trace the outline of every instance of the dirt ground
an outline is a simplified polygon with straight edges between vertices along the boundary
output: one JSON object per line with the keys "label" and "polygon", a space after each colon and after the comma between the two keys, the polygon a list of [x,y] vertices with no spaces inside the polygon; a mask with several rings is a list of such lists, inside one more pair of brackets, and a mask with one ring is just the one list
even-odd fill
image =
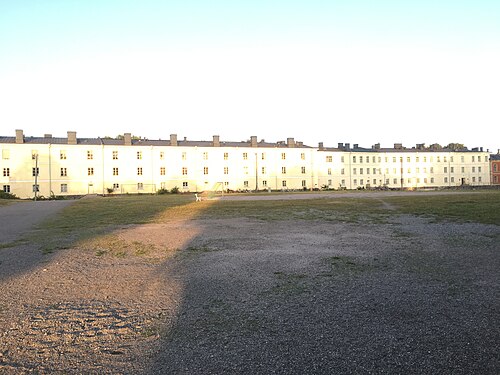
{"label": "dirt ground", "polygon": [[[33,246],[20,243],[0,249],[0,373],[15,374],[35,373],[190,374],[376,374],[380,373],[449,374],[500,374],[500,300],[498,271],[500,266],[498,225],[438,223],[407,215],[393,215],[389,222],[377,223],[298,220],[269,221],[245,219],[190,220],[122,227],[89,245],[43,254]],[[1,243],[13,242],[37,222],[22,220],[27,214],[40,220],[63,207],[47,204],[25,210],[25,203],[0,207]],[[118,241],[136,248],[136,255],[100,253],[100,248],[107,241]],[[383,201],[384,195],[369,195]]]}

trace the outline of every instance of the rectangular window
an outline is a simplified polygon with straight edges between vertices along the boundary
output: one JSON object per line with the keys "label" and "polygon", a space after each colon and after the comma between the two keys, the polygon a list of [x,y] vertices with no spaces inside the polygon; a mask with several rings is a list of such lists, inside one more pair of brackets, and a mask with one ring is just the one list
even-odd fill
{"label": "rectangular window", "polygon": [[187,167],[182,167],[182,175],[187,175],[188,173]]}
{"label": "rectangular window", "polygon": [[474,175],[472,178],[472,182],[476,182],[476,178]]}
{"label": "rectangular window", "polygon": [[60,187],[60,192],[64,193],[68,191],[68,185],[66,184],[61,184]]}
{"label": "rectangular window", "polygon": [[482,182],[482,178],[480,175],[478,178],[478,182]]}
{"label": "rectangular window", "polygon": [[243,155],[243,160],[248,160],[248,153],[244,152]]}
{"label": "rectangular window", "polygon": [[432,167],[430,167],[430,173],[434,173],[434,168]]}
{"label": "rectangular window", "polygon": [[282,160],[286,160],[286,153],[281,153],[281,158]]}
{"label": "rectangular window", "polygon": [[38,154],[38,150],[32,150],[32,159],[35,160],[37,158]]}
{"label": "rectangular window", "polygon": [[363,156],[360,156],[359,159],[359,163],[363,163]]}
{"label": "rectangular window", "polygon": [[430,180],[431,183],[434,183],[434,177],[431,177]]}
{"label": "rectangular window", "polygon": [[344,186],[345,186],[345,179],[342,179],[341,181],[341,185]]}
{"label": "rectangular window", "polygon": [[143,175],[143,169],[142,167],[138,167],[137,170],[137,175]]}
{"label": "rectangular window", "polygon": [[118,151],[112,151],[112,159],[114,160],[118,160]]}
{"label": "rectangular window", "polygon": [[160,160],[164,160],[164,153],[162,150],[159,155],[160,159]]}
{"label": "rectangular window", "polygon": [[473,174],[475,171],[475,167],[473,165],[472,170]]}
{"label": "rectangular window", "polygon": [[114,176],[118,176],[119,175],[119,171],[118,167],[113,167],[113,174]]}
{"label": "rectangular window", "polygon": [[247,175],[249,173],[248,168],[248,166],[244,166],[243,170],[245,175]]}
{"label": "rectangular window", "polygon": [[10,175],[10,168],[3,168],[3,176],[5,177],[9,177]]}
{"label": "rectangular window", "polygon": [[11,186],[9,185],[3,185],[3,191],[7,193],[10,193],[11,191]]}
{"label": "rectangular window", "polygon": [[407,161],[408,163],[411,162],[411,158],[409,157],[407,157]]}
{"label": "rectangular window", "polygon": [[444,167],[444,173],[447,173],[448,171],[447,167]]}
{"label": "rectangular window", "polygon": [[354,179],[353,182],[356,187],[357,184],[357,179]]}
{"label": "rectangular window", "polygon": [[262,186],[267,187],[267,180],[263,180],[262,182]]}
{"label": "rectangular window", "polygon": [[10,150],[6,149],[3,149],[2,152],[2,159],[6,160],[10,159]]}
{"label": "rectangular window", "polygon": [[208,152],[203,152],[203,160],[208,160]]}
{"label": "rectangular window", "polygon": [[453,173],[454,173],[454,167],[450,167],[450,172]]}
{"label": "rectangular window", "polygon": [[183,188],[188,188],[188,182],[185,181],[181,184],[183,184]]}
{"label": "rectangular window", "polygon": [[341,156],[341,162],[344,163],[344,156]]}
{"label": "rectangular window", "polygon": [[397,180],[395,177],[393,180],[393,184],[396,185],[397,184]]}
{"label": "rectangular window", "polygon": [[39,185],[32,185],[32,191],[35,192],[39,192]]}
{"label": "rectangular window", "polygon": [[448,177],[444,177],[444,182],[447,183],[448,183]]}
{"label": "rectangular window", "polygon": [[481,166],[478,167],[478,171],[479,173],[483,170],[481,170]]}
{"label": "rectangular window", "polygon": [[464,156],[461,156],[461,161],[463,164],[465,160]]}
{"label": "rectangular window", "polygon": [[446,161],[447,163],[447,156],[445,156],[443,158],[445,163]]}
{"label": "rectangular window", "polygon": [[228,152],[224,152],[223,156],[224,160],[228,160]]}
{"label": "rectangular window", "polygon": [[182,152],[181,158],[183,159],[181,160],[186,160],[187,159],[187,155],[186,152]]}
{"label": "rectangular window", "polygon": [[228,167],[226,167],[228,166],[224,167],[224,174],[227,175],[228,175],[229,171],[228,172]]}
{"label": "rectangular window", "polygon": [[376,174],[376,168],[373,168],[373,174]]}
{"label": "rectangular window", "polygon": [[261,170],[261,174],[266,174],[266,167],[262,167]]}
{"label": "rectangular window", "polygon": [[266,154],[264,153],[261,154],[261,159],[264,160],[266,160]]}
{"label": "rectangular window", "polygon": [[165,175],[166,173],[166,168],[164,167],[160,167],[160,175]]}
{"label": "rectangular window", "polygon": [[465,167],[461,167],[461,173],[465,173]]}
{"label": "rectangular window", "polygon": [[326,162],[332,162],[333,158],[331,155],[327,155],[329,156],[326,156]]}
{"label": "rectangular window", "polygon": [[302,187],[305,188],[306,186],[306,180],[302,180]]}
{"label": "rectangular window", "polygon": [[87,159],[89,160],[93,160],[93,151],[89,150],[87,152]]}
{"label": "rectangular window", "polygon": [[143,183],[137,183],[137,190],[143,190],[144,186],[143,187]]}
{"label": "rectangular window", "polygon": [[66,177],[67,175],[67,168],[62,168],[61,167],[60,172],[61,177]]}
{"label": "rectangular window", "polygon": [[137,153],[137,159],[140,160],[142,159],[142,151],[137,151],[136,155]]}
{"label": "rectangular window", "polygon": [[356,163],[356,156],[353,156],[353,163]]}
{"label": "rectangular window", "polygon": [[113,189],[115,190],[119,189],[119,184],[118,183],[114,183],[113,185]]}
{"label": "rectangular window", "polygon": [[341,174],[344,175],[345,174],[345,170],[343,167],[341,170]]}
{"label": "rectangular window", "polygon": [[301,172],[302,174],[306,174],[306,167],[304,166],[301,167]]}
{"label": "rectangular window", "polygon": [[301,153],[301,160],[305,160],[305,153]]}
{"label": "rectangular window", "polygon": [[61,150],[60,153],[60,159],[62,160],[66,160],[67,158],[66,152],[65,150]]}
{"label": "rectangular window", "polygon": [[204,167],[204,175],[208,175],[208,167]]}
{"label": "rectangular window", "polygon": [[478,158],[478,162],[481,162],[481,157],[479,154]]}
{"label": "rectangular window", "polygon": [[355,168],[353,168],[353,174],[356,175],[357,173],[357,169]]}
{"label": "rectangular window", "polygon": [[333,174],[332,173],[332,169],[330,168],[328,168],[327,173],[329,175]]}
{"label": "rectangular window", "polygon": [[473,154],[472,158],[472,162],[475,162],[475,157]]}
{"label": "rectangular window", "polygon": [[363,185],[364,184],[364,180],[362,179],[360,179],[360,185]]}
{"label": "rectangular window", "polygon": [[39,174],[39,168],[37,167],[35,168],[34,166],[32,169],[32,176],[38,176]]}
{"label": "rectangular window", "polygon": [[286,174],[286,167],[282,167],[282,174]]}
{"label": "rectangular window", "polygon": [[393,157],[393,163],[396,163],[397,159],[396,157]]}
{"label": "rectangular window", "polygon": [[244,187],[248,188],[249,186],[249,182],[248,181],[244,181]]}
{"label": "rectangular window", "polygon": [[453,184],[455,182],[454,177],[451,177],[450,179]]}
{"label": "rectangular window", "polygon": [[282,182],[282,187],[286,187],[287,186],[287,182],[288,181],[284,180]]}
{"label": "rectangular window", "polygon": [[[360,174],[363,174],[363,168],[359,168],[361,169],[359,170]],[[360,162],[361,162],[361,161],[360,160]]]}
{"label": "rectangular window", "polygon": [[94,169],[93,167],[89,167],[88,170],[88,176],[93,176],[94,174]]}

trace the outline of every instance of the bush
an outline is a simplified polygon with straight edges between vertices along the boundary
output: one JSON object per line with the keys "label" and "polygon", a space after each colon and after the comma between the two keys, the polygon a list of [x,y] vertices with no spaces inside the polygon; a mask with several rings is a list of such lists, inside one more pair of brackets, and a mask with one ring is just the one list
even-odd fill
{"label": "bush", "polygon": [[19,199],[15,194],[4,192],[6,191],[0,191],[0,199]]}
{"label": "bush", "polygon": [[114,189],[112,188],[108,188],[106,189],[108,193],[108,194],[112,194],[114,191]]}
{"label": "bush", "polygon": [[158,190],[157,193],[159,195],[167,194],[170,192],[167,189],[163,188],[162,188]]}
{"label": "bush", "polygon": [[170,192],[173,194],[178,194],[179,192],[179,188],[176,186],[172,188]]}

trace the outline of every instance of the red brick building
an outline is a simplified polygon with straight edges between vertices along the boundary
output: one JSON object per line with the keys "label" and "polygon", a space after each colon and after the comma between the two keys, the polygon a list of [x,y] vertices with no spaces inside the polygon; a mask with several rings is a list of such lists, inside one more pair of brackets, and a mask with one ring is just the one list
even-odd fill
{"label": "red brick building", "polygon": [[500,185],[500,153],[498,153],[490,156],[491,183],[493,185]]}

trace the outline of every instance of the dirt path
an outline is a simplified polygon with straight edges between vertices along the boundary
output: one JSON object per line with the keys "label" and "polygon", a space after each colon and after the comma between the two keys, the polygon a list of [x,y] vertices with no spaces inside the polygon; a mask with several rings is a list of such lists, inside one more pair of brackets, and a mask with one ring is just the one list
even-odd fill
{"label": "dirt path", "polygon": [[10,242],[15,240],[46,218],[51,216],[65,207],[75,201],[66,200],[64,201],[37,201],[39,202],[27,201],[14,202],[5,206],[0,206],[0,244]]}

